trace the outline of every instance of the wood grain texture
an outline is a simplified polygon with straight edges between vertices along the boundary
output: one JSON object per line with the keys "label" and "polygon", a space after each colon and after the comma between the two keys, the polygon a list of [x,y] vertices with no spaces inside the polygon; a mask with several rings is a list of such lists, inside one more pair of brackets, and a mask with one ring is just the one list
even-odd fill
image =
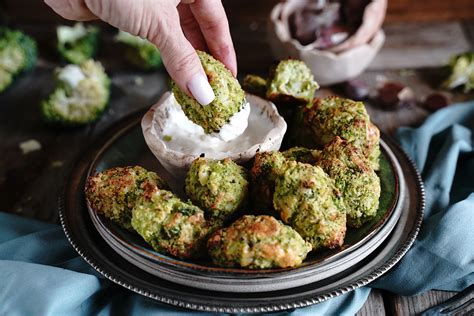
{"label": "wood grain texture", "polygon": [[413,316],[418,314],[433,306],[441,303],[450,298],[456,294],[456,292],[434,291],[429,291],[422,294],[411,296],[400,296],[388,293],[386,295],[386,301],[389,301],[386,312],[389,314],[400,316]]}
{"label": "wood grain texture", "polygon": [[[449,1],[437,0],[414,1],[408,0],[388,0],[387,21],[437,21],[450,21],[462,19],[474,19],[474,2],[471,0],[453,0]],[[59,23],[61,19],[41,1],[31,0],[0,0],[0,15],[8,15],[10,20],[20,23],[29,22],[52,23]],[[238,16],[242,16],[242,11],[246,16],[250,17],[267,13],[273,5],[279,2],[279,0],[222,0],[225,6],[229,17]]]}
{"label": "wood grain texture", "polygon": [[437,67],[445,65],[449,62],[449,58],[453,55],[469,50],[471,45],[460,22],[449,22],[409,23],[396,22],[392,23],[385,23],[383,28],[386,33],[387,37],[385,44],[370,66],[369,69],[393,69],[412,68]]}
{"label": "wood grain texture", "polygon": [[383,297],[382,295],[382,291],[375,289],[373,289],[370,294],[367,301],[366,302],[362,307],[356,314],[356,316],[372,316],[370,315],[384,316],[386,315]]}
{"label": "wood grain texture", "polygon": [[450,21],[462,19],[474,19],[474,2],[471,0],[449,0],[451,1],[435,0],[415,1],[409,0],[390,0],[388,3],[387,21]]}
{"label": "wood grain texture", "polygon": [[474,19],[467,21],[463,21],[462,24],[463,28],[465,32],[466,37],[470,44],[470,49],[473,50],[474,50]]}
{"label": "wood grain texture", "polygon": [[[64,179],[76,158],[87,145],[104,130],[126,115],[152,105],[167,86],[167,76],[162,72],[152,74],[132,73],[112,73],[112,96],[109,108],[98,122],[87,126],[71,128],[49,126],[41,120],[39,107],[40,101],[53,89],[53,66],[43,61],[41,66],[37,67],[33,72],[20,77],[12,87],[0,96],[0,152],[3,156],[0,160],[0,210],[14,213],[50,222],[58,222],[57,201]],[[43,146],[40,150],[23,155],[18,144],[31,139],[37,140]],[[143,85],[135,85],[137,76],[143,79]]]}

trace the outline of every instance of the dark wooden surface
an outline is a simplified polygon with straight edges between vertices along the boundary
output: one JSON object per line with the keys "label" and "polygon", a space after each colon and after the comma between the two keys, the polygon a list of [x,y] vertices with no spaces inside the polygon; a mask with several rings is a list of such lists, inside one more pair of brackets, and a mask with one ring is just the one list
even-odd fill
{"label": "dark wooden surface", "polygon": [[[41,121],[38,108],[39,102],[52,88],[52,72],[58,61],[51,44],[53,35],[52,28],[43,25],[45,21],[61,21],[52,14],[31,15],[32,9],[27,12],[17,10],[14,16],[9,16],[5,19],[8,23],[22,27],[40,40],[41,59],[37,67],[30,73],[21,77],[11,88],[0,96],[0,210],[51,222],[57,222],[57,199],[63,180],[74,161],[84,148],[104,130],[129,113],[149,107],[166,88],[166,74],[163,70],[155,73],[139,73],[122,65],[113,54],[113,44],[107,39],[99,57],[106,67],[113,80],[111,105],[98,123],[82,128],[52,128]],[[387,40],[385,46],[369,70],[358,78],[373,87],[381,76],[408,84],[420,99],[429,92],[437,89],[444,76],[443,66],[451,54],[468,49],[473,49],[474,37],[474,21],[457,22],[389,23],[385,25]],[[264,73],[272,61],[271,52],[266,41],[266,16],[276,0],[245,0],[235,1],[225,0],[238,57],[240,75],[252,72]],[[434,291],[411,297],[398,296],[384,291],[374,290],[358,315],[413,315],[451,297],[455,293]],[[418,126],[430,113],[417,106],[387,112],[369,103],[367,107],[374,122],[385,132],[392,133],[400,126]],[[24,155],[19,148],[20,143],[30,139],[38,140],[42,146],[41,150]],[[25,0],[0,1],[0,9],[4,7],[17,8],[32,2]],[[457,92],[452,95],[455,101],[462,101],[474,97]],[[337,89],[331,87],[320,90],[319,95],[338,93]],[[409,6],[408,1],[398,1],[399,7],[392,5],[392,12],[396,12],[401,5]],[[38,2],[36,6],[40,13],[43,8],[43,4]],[[460,7],[468,2],[456,1]],[[107,28],[106,35],[112,30]]]}
{"label": "dark wooden surface", "polygon": [[474,2],[471,0],[452,0],[448,1],[442,0],[427,0],[423,1],[403,0],[388,0],[388,9],[387,20],[388,22],[399,21],[440,21],[464,19],[474,19]]}

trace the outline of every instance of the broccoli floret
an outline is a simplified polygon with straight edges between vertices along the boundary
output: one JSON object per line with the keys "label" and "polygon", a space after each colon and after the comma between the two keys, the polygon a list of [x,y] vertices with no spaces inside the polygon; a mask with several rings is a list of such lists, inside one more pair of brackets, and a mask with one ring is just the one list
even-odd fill
{"label": "broccoli floret", "polygon": [[13,81],[18,75],[31,69],[36,64],[37,56],[37,50],[36,43],[32,38],[17,30],[12,30],[4,27],[0,27],[0,92],[4,91]]}
{"label": "broccoli floret", "polygon": [[83,23],[77,23],[73,26],[60,26],[56,28],[57,38],[57,49],[62,58],[68,62],[75,64],[80,64],[86,61],[86,60],[94,57],[96,53],[98,44],[99,29],[94,26],[90,26],[84,27]]}
{"label": "broccoli floret", "polygon": [[13,81],[13,77],[12,74],[5,70],[1,68],[0,69],[0,92],[1,92],[7,88],[9,86],[10,86]]}
{"label": "broccoli floret", "polygon": [[468,92],[474,89],[474,51],[461,54],[455,56],[451,59],[450,64],[451,75],[443,84],[444,88],[453,89],[459,86],[464,85],[464,92]]}
{"label": "broccoli floret", "polygon": [[56,74],[57,82],[57,86],[53,92],[41,105],[42,114],[46,121],[62,125],[83,125],[97,120],[106,108],[109,100],[110,90],[110,80],[100,63],[92,60],[88,60],[80,65],[75,65],[71,64],[57,70]]}
{"label": "broccoli floret", "polygon": [[135,66],[141,69],[146,70],[153,70],[158,68],[161,66],[162,62],[161,56],[159,51],[156,46],[148,41],[137,36],[132,35],[126,32],[120,31],[115,38],[116,41],[123,44],[127,46],[126,54],[126,58]]}

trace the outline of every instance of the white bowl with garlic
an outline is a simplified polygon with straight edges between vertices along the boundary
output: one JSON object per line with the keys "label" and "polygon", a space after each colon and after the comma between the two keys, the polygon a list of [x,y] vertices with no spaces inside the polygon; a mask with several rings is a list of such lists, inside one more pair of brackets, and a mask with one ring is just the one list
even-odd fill
{"label": "white bowl with garlic", "polygon": [[[302,0],[287,0],[279,3],[272,9],[268,25],[268,39],[275,59],[295,58],[304,61],[312,71],[315,79],[321,86],[325,86],[345,81],[360,75],[370,64],[381,48],[385,40],[385,34],[381,28],[385,15],[387,0],[378,0],[370,2],[363,8],[359,8],[352,15],[359,14],[361,20],[356,28],[352,24],[352,29],[341,22],[340,3],[334,2]],[[319,28],[311,30],[318,22]]]}
{"label": "white bowl with garlic", "polygon": [[232,116],[228,124],[224,125],[218,133],[206,134],[201,126],[197,125],[187,118],[174,96],[171,92],[166,92],[156,104],[152,106],[142,119],[142,128],[145,140],[150,149],[165,169],[177,179],[184,179],[191,163],[197,158],[202,156],[212,159],[219,159],[230,158],[238,163],[244,163],[253,158],[258,151],[264,151],[279,150],[288,125],[279,114],[274,104],[268,101],[253,95],[247,94],[246,101],[241,110]]}

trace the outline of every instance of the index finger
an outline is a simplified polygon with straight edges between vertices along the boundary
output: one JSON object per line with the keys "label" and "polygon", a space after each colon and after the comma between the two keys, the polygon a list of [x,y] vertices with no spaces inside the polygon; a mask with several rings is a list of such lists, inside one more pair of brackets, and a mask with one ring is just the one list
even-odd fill
{"label": "index finger", "polygon": [[235,77],[237,73],[237,65],[235,51],[233,44],[225,11],[220,0],[195,0],[190,6],[191,10],[195,17],[203,34],[209,49],[213,56],[225,64],[227,68],[231,71]]}

